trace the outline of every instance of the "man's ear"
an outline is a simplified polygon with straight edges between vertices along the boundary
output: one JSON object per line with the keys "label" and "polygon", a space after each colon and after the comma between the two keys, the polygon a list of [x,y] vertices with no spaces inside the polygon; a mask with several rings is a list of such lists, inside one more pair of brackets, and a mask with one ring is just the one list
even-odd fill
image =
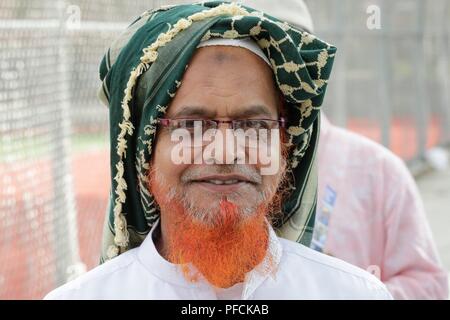
{"label": "man's ear", "polygon": [[[283,94],[279,89],[277,86],[276,90],[278,95],[278,100],[277,98],[278,104],[277,108],[278,110],[279,118],[284,118],[287,122],[287,117],[286,102],[285,98]],[[286,151],[288,150],[283,150],[283,145],[287,143],[288,141],[288,136],[285,128],[280,128],[280,140],[282,148],[282,152],[283,156],[287,156],[284,151],[288,152]]]}

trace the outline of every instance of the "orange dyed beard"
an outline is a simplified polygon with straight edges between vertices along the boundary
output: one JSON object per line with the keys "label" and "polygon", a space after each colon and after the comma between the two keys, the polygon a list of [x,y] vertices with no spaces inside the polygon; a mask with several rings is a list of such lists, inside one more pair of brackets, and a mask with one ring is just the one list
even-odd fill
{"label": "orange dyed beard", "polygon": [[266,217],[268,212],[268,204],[262,204],[251,216],[244,219],[240,215],[237,206],[225,198],[220,201],[218,217],[213,226],[203,223],[192,218],[194,215],[188,213],[180,202],[169,198],[167,188],[151,177],[151,191],[160,207],[166,228],[164,238],[165,258],[175,264],[182,264],[181,268],[186,278],[190,281],[197,281],[198,275],[192,273],[186,264],[191,263],[213,285],[220,288],[227,288],[239,282],[243,282],[246,274],[257,266],[266,256],[268,245],[268,229]]}

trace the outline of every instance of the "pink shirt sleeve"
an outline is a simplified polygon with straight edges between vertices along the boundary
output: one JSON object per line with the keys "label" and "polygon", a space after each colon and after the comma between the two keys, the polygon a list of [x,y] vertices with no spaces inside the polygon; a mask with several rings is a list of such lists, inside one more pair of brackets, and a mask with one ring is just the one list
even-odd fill
{"label": "pink shirt sleeve", "polygon": [[400,159],[385,159],[383,169],[383,174],[385,181],[382,194],[384,199],[385,231],[385,247],[383,259],[383,267],[382,280],[395,298],[412,299],[446,299],[448,295],[447,273],[442,269],[420,195],[414,180],[406,167]]}

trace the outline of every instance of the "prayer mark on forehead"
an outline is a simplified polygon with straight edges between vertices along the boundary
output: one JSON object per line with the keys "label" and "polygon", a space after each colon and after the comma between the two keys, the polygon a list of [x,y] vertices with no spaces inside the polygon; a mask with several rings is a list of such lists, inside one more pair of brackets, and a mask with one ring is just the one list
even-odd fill
{"label": "prayer mark on forehead", "polygon": [[221,51],[216,51],[213,56],[214,61],[220,64],[226,62],[231,62],[236,60],[236,59],[235,55],[223,50],[219,50]]}

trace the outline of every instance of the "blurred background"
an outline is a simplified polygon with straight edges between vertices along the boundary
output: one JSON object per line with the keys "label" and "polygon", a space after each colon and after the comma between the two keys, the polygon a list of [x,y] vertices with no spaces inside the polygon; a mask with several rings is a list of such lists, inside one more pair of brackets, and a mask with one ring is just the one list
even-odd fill
{"label": "blurred background", "polygon": [[[2,0],[0,4],[0,299],[39,299],[52,289],[76,275],[97,265],[99,260],[101,233],[110,185],[109,172],[108,110],[97,100],[96,91],[99,84],[98,66],[104,52],[115,36],[140,14],[151,8],[176,1],[120,0]],[[450,270],[450,171],[448,165],[448,148],[450,144],[450,0],[399,0],[395,1],[329,0],[307,0],[318,36],[338,47],[334,71],[323,108],[332,122],[360,133],[384,145],[405,160],[419,185],[440,255],[446,268]],[[370,29],[367,25],[371,5],[380,9],[381,28]],[[275,6],[283,1],[273,1]]]}

